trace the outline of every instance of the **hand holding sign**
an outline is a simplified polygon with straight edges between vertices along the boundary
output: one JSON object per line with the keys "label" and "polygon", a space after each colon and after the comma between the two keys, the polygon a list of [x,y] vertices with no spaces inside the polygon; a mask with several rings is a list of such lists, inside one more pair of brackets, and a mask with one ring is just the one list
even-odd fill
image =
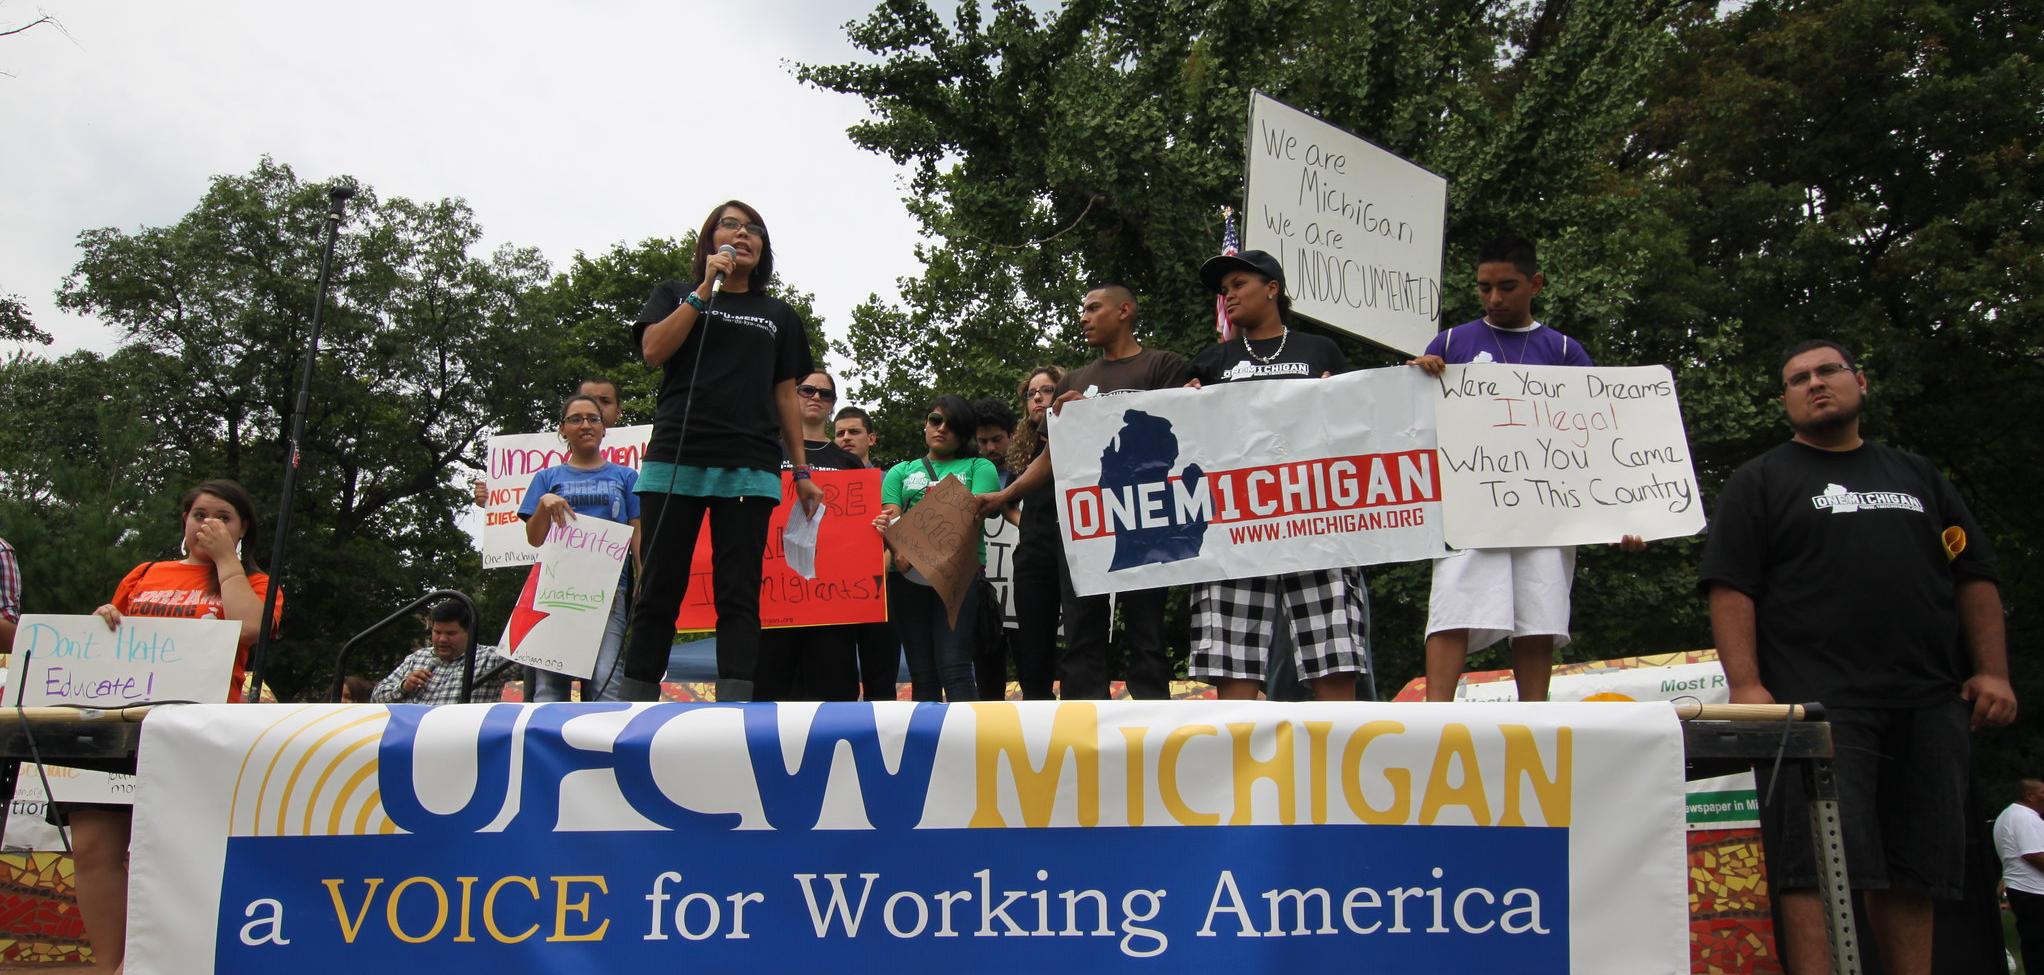
{"label": "hand holding sign", "polygon": [[884,532],[887,546],[921,573],[944,601],[950,625],[956,627],[961,603],[978,573],[978,504],[970,489],[955,478],[943,478],[925,492],[919,503]]}

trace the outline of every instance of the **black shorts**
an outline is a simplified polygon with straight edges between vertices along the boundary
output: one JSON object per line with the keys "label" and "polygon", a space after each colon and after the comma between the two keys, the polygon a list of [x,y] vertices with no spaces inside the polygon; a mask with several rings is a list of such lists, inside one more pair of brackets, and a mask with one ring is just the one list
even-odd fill
{"label": "black shorts", "polygon": [[[1939,899],[1959,899],[1964,875],[1964,807],[1969,774],[1971,704],[1955,699],[1952,703],[1917,709],[1827,709],[1834,745],[1833,770],[1838,789],[1848,877],[1852,889],[1908,889]],[[1770,881],[1776,890],[1814,889],[1818,882],[1801,771],[1784,763],[1772,796],[1765,794],[1771,766],[1763,764],[1754,769],[1761,797],[1761,820]]]}

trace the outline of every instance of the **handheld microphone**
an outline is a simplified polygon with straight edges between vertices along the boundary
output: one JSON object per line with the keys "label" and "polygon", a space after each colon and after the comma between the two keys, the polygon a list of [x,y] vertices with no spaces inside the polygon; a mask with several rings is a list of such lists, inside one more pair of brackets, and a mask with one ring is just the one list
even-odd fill
{"label": "handheld microphone", "polygon": [[[719,294],[725,279],[725,273],[720,271],[713,277],[713,296]],[[730,244],[726,244],[719,248],[719,254],[735,257],[736,253],[735,247]]]}

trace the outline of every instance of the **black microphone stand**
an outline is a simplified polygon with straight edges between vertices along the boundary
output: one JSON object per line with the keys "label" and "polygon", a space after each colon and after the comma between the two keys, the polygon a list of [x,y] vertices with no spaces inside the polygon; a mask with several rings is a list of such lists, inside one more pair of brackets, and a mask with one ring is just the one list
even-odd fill
{"label": "black microphone stand", "polygon": [[299,461],[299,448],[309,407],[310,392],[322,329],[324,307],[329,290],[331,262],[346,202],[357,193],[351,185],[336,185],[328,191],[330,205],[309,342],[304,356],[300,383],[286,441],[286,459],[269,569],[270,582],[266,589],[256,640],[249,664],[250,688],[247,701],[259,701],[273,628],[272,622],[280,592]]}

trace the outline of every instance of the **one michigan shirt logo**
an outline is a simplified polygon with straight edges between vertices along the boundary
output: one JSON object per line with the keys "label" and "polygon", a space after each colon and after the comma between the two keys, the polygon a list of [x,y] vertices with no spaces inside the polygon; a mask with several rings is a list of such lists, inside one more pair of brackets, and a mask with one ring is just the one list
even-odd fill
{"label": "one michigan shirt logo", "polygon": [[1827,484],[1823,493],[1812,498],[1813,506],[1820,511],[1829,511],[1834,514],[1849,513],[1865,510],[1905,510],[1921,513],[1924,509],[1921,500],[1910,494],[1899,492],[1855,492],[1835,483]]}
{"label": "one michigan shirt logo", "polygon": [[1237,381],[1256,378],[1282,376],[1310,376],[1308,364],[1301,362],[1255,363],[1244,360],[1238,362],[1225,373],[1225,378],[1231,381]]}

